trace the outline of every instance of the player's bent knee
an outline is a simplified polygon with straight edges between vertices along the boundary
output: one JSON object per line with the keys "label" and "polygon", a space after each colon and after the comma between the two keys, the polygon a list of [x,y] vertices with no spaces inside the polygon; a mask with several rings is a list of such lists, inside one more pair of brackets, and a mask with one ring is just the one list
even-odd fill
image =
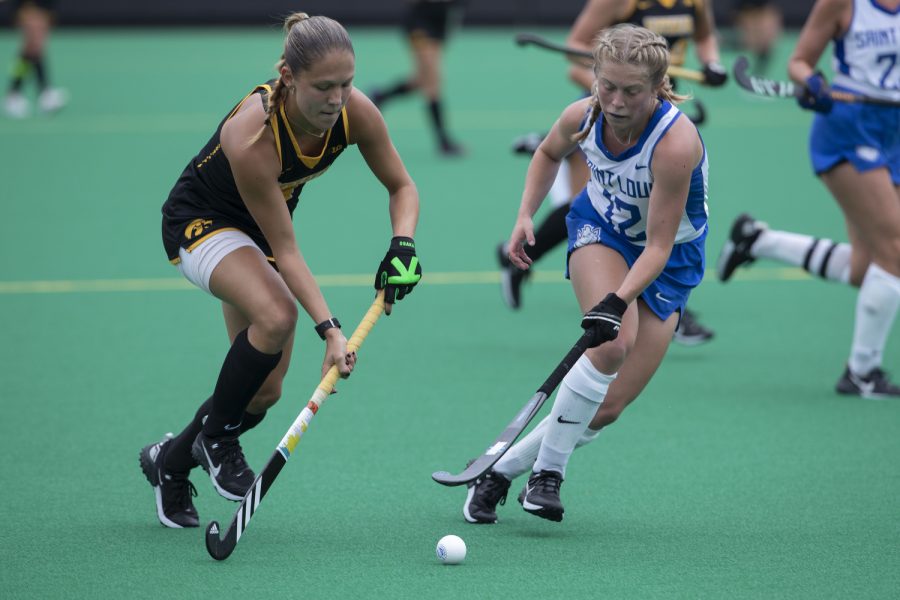
{"label": "player's bent knee", "polygon": [[279,345],[283,345],[294,331],[298,320],[298,310],[296,304],[292,301],[279,301],[273,302],[266,312],[253,320],[253,325],[268,339]]}

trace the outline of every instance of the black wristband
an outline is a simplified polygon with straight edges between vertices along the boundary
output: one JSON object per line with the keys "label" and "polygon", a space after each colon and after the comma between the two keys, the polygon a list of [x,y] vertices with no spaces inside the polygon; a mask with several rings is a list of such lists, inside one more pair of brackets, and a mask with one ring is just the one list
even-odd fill
{"label": "black wristband", "polygon": [[607,304],[611,308],[617,311],[620,316],[624,315],[625,311],[626,311],[628,306],[626,302],[619,297],[614,293],[610,293],[604,298],[603,303]]}
{"label": "black wristband", "polygon": [[316,325],[314,328],[316,332],[322,340],[325,340],[325,333],[328,329],[335,328],[341,328],[341,325],[337,318],[332,317]]}

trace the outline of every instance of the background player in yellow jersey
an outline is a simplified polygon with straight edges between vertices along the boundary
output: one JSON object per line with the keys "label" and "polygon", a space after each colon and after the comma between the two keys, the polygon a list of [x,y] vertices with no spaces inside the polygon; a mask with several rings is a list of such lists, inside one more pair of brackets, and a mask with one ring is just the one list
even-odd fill
{"label": "background player in yellow jersey", "polygon": [[[693,40],[708,85],[719,86],[727,81],[726,71],[719,63],[719,50],[711,7],[705,0],[588,0],[577,18],[567,39],[567,45],[578,49],[590,51],[598,34],[603,30],[617,23],[629,23],[644,27],[665,38],[670,47],[670,65],[680,65],[684,63],[688,42]],[[566,239],[565,217],[569,210],[571,199],[583,189],[589,178],[589,172],[582,152],[575,152],[569,156],[565,164],[568,170],[568,183],[559,194],[562,200],[536,229],[534,245],[526,246],[526,253],[535,262]],[[521,304],[522,285],[529,272],[517,270],[509,261],[505,244],[496,249],[501,270],[504,301],[512,308],[517,309]],[[676,341],[689,345],[702,343],[712,338],[713,332],[701,325],[690,312],[686,310],[675,336]],[[592,89],[593,75],[591,61],[574,59],[569,70],[569,78],[587,93]],[[697,104],[698,114],[703,115],[702,105]],[[695,122],[702,120],[694,117]]]}
{"label": "background player in yellow jersey", "polygon": [[326,344],[322,373],[335,364],[344,378],[350,375],[356,359],[298,247],[291,217],[303,184],[322,173],[347,146],[356,144],[372,172],[387,190],[394,237],[375,275],[375,287],[385,291],[385,312],[412,290],[421,276],[413,238],[418,218],[418,193],[392,143],[380,113],[373,103],[354,87],[355,56],[349,36],[340,24],[326,17],[294,13],[285,22],[286,39],[276,81],[257,87],[228,115],[202,151],[188,164],[163,207],[163,242],[170,259],[191,282],[221,300],[227,331],[232,343],[210,398],[199,407],[194,418],[179,435],[142,448],[140,465],[155,491],[158,519],[168,527],[196,527],[199,519],[191,498],[196,492],[187,475],[198,463],[207,471],[220,496],[240,501],[255,478],[245,459],[237,437],[260,422],[281,394],[282,380],[288,368],[300,303]]}

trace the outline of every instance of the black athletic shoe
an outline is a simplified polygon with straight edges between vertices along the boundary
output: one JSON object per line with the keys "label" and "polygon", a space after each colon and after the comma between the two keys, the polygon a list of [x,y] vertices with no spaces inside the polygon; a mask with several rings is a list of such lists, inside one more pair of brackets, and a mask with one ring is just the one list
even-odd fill
{"label": "black athletic shoe", "polygon": [[837,383],[835,388],[838,393],[845,395],[853,395],[868,399],[879,399],[900,398],[900,388],[889,380],[888,374],[880,368],[874,369],[864,376],[860,376],[852,372],[848,366],[842,376]]}
{"label": "black athletic shoe", "polygon": [[730,238],[724,245],[719,257],[716,268],[718,278],[723,282],[727,282],[739,266],[750,264],[756,260],[750,253],[751,248],[762,232],[768,228],[767,224],[757,220],[745,213],[738,216],[731,226]]}
{"label": "black athletic shoe", "polygon": [[687,346],[693,346],[702,344],[711,340],[714,336],[714,332],[700,323],[697,319],[696,314],[689,310],[685,309],[680,321],[679,325],[673,335],[673,340],[678,343]]}
{"label": "black athletic shoe", "polygon": [[238,501],[242,500],[252,485],[255,479],[255,475],[246,462],[237,436],[227,436],[219,438],[209,438],[201,432],[194,441],[191,451],[192,456],[209,475],[214,487],[219,494],[229,500]]}
{"label": "black athletic shoe", "polygon": [[496,508],[498,504],[504,505],[511,482],[503,476],[490,470],[480,478],[468,484],[468,491],[463,510],[464,517],[469,523],[490,524],[497,522]]}
{"label": "black athletic shoe", "polygon": [[513,142],[512,149],[515,154],[523,154],[529,156],[534,154],[546,135],[536,132],[532,132],[518,137]]}
{"label": "black athletic shoe", "polygon": [[168,444],[172,438],[172,434],[168,434],[161,441],[144,447],[140,452],[139,459],[142,471],[154,489],[158,517],[162,525],[173,528],[187,528],[199,526],[198,514],[191,499],[197,495],[196,489],[188,478],[188,473],[179,473],[167,471],[163,467],[165,454]]}
{"label": "black athletic shoe", "polygon": [[520,308],[521,304],[521,291],[522,285],[529,275],[529,271],[519,269],[511,263],[505,250],[505,243],[499,243],[496,249],[496,254],[500,269],[501,283],[501,290],[503,299],[509,308],[516,310]]}
{"label": "black athletic shoe", "polygon": [[463,146],[451,140],[443,140],[439,146],[439,151],[442,156],[447,157],[460,157],[465,156],[466,152]]}
{"label": "black athletic shoe", "polygon": [[525,488],[519,496],[519,501],[527,512],[546,519],[558,522],[562,521],[564,510],[559,494],[560,487],[563,480],[561,475],[554,471],[543,470],[538,473],[534,473],[530,476]]}

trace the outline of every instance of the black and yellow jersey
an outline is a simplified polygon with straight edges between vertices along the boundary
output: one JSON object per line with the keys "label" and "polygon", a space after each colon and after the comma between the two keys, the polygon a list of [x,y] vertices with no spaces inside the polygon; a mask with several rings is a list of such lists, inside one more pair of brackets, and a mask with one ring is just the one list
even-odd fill
{"label": "black and yellow jersey", "polygon": [[644,27],[664,37],[669,45],[670,55],[670,63],[674,65],[683,65],[688,43],[694,36],[697,20],[702,18],[706,9],[705,0],[630,0],[631,8],[623,22],[625,22]]}
{"label": "black and yellow jersey", "polygon": [[[273,254],[261,231],[246,206],[238,191],[228,159],[221,150],[220,138],[222,127],[247,100],[259,94],[265,104],[274,84],[273,80],[257,87],[241,100],[220,123],[216,131],[204,147],[189,163],[174,186],[162,208],[162,231],[164,247],[170,261],[174,264],[179,262],[179,247],[190,251],[205,239],[224,230],[239,230],[251,237],[270,261],[274,261]],[[288,124],[282,103],[267,125],[273,130],[277,150],[282,166],[278,181],[291,216],[298,203],[300,193],[305,183],[323,174],[347,147],[349,136],[347,109],[343,109],[335,125],[325,134],[321,151],[317,156],[307,156],[302,153],[297,140]]]}

